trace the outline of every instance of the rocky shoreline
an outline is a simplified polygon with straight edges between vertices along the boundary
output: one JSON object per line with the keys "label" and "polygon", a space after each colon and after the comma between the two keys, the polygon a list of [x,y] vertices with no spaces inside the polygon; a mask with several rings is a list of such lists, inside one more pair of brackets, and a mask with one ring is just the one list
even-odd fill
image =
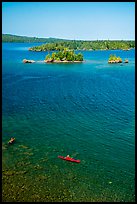
{"label": "rocky shoreline", "polygon": [[[109,60],[108,63],[122,63],[122,60]],[[128,63],[128,61],[129,60],[125,59],[124,63]]]}
{"label": "rocky shoreline", "polygon": [[51,60],[47,59],[49,60],[37,61],[25,59],[23,59],[23,63],[80,63],[83,61],[72,61],[62,60],[64,61],[58,60]]}
{"label": "rocky shoreline", "polygon": [[122,63],[122,60],[116,60],[118,59],[114,60],[109,60],[108,63]]}
{"label": "rocky shoreline", "polygon": [[72,61],[62,60],[64,61],[58,60],[44,60],[45,63],[81,63],[83,61]]}
{"label": "rocky shoreline", "polygon": [[[25,63],[80,63],[84,61],[75,61],[77,60],[73,61],[61,60],[54,60],[50,59],[41,61],[37,61],[25,59],[24,58],[22,62]],[[115,60],[108,60],[108,63],[111,63],[109,64],[114,63],[122,63],[122,60],[121,59],[117,59]],[[128,61],[129,60],[125,59],[124,63],[128,63]]]}
{"label": "rocky shoreline", "polygon": [[[113,55],[111,54],[109,58],[108,63],[122,63],[122,58],[120,57],[115,56],[117,55]],[[124,63],[128,63],[128,59],[126,59],[125,58]]]}
{"label": "rocky shoreline", "polygon": [[23,59],[23,63],[36,63],[34,62],[36,61],[32,60]]}

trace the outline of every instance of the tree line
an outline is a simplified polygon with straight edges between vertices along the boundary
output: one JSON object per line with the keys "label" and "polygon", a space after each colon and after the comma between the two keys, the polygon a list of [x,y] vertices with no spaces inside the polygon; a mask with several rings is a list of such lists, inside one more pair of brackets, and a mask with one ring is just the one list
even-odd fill
{"label": "tree line", "polygon": [[51,43],[43,44],[39,46],[35,46],[28,49],[31,51],[50,51],[54,50],[61,51],[65,49],[63,48],[68,48],[70,50],[115,50],[117,49],[128,50],[132,48],[135,48],[135,41],[122,41],[124,40],[118,41],[103,40],[99,41],[100,40],[94,41],[82,41],[72,40],[70,41],[60,41]]}
{"label": "tree line", "polygon": [[41,43],[39,42],[44,43],[52,43],[58,41],[64,41],[64,39],[52,38],[40,38],[34,37],[20,36],[8,34],[2,34],[2,42],[12,42],[27,43],[33,43],[37,42],[35,43]]}
{"label": "tree line", "polygon": [[107,49],[111,50],[120,49],[127,50],[133,48],[135,48],[135,41],[131,40],[126,41],[124,40],[98,40],[92,41],[76,40],[72,40],[53,38],[40,38],[34,37],[20,36],[8,34],[2,34],[2,42],[30,42],[28,43],[39,42],[44,43],[44,44],[30,48],[31,51],[47,51],[54,50],[63,51],[64,47],[65,48],[76,50],[107,50]]}

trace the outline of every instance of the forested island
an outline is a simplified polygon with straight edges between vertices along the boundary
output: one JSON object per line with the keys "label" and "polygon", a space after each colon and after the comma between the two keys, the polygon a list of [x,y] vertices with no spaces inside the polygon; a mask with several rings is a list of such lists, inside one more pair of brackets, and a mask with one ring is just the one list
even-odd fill
{"label": "forested island", "polygon": [[130,50],[131,48],[135,48],[135,41],[111,41],[107,40],[99,41],[100,40],[94,41],[84,41],[72,40],[70,41],[60,41],[52,43],[49,43],[38,46],[36,46],[29,48],[29,51],[53,51],[58,50],[56,51],[61,51],[65,48],[76,50],[114,50],[118,49],[125,50]]}
{"label": "forested island", "polygon": [[[115,55],[113,55],[111,54],[108,60],[108,63],[122,63],[122,61],[121,57],[118,56],[118,57]],[[125,58],[124,63],[128,63],[128,59],[126,59]]]}
{"label": "forested island", "polygon": [[120,57],[116,57],[116,55],[110,55],[108,62],[109,63],[122,63],[122,59]]}
{"label": "forested island", "polygon": [[49,63],[50,62],[54,62],[58,63],[59,61],[59,63],[64,62],[82,62],[83,60],[83,55],[80,53],[76,54],[75,55],[74,50],[68,50],[66,47],[63,51],[55,52],[54,51],[51,55],[49,54],[47,55],[45,59],[45,62]]}

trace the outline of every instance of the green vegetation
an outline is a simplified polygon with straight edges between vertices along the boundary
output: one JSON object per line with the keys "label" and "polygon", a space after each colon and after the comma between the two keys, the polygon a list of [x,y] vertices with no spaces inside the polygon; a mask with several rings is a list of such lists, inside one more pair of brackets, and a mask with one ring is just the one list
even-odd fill
{"label": "green vegetation", "polygon": [[52,38],[42,38],[32,37],[20,36],[8,34],[2,34],[2,42],[27,42],[31,43],[36,42],[47,43],[42,45],[33,47],[28,50],[33,51],[55,51],[55,50],[59,51],[63,51],[65,49],[63,48],[68,48],[70,51],[71,49],[76,50],[113,50],[117,49],[128,50],[132,48],[135,48],[135,41],[131,40],[127,41],[121,40],[112,40],[114,41],[106,40],[87,41],[79,40],[71,40]]}
{"label": "green vegetation", "polygon": [[78,41],[72,40],[70,41],[60,41],[52,43],[49,43],[38,46],[33,47],[28,50],[33,51],[49,51],[56,50],[61,51],[65,48],[76,50],[109,50],[107,49],[113,50],[117,49],[128,50],[132,48],[135,48],[135,41],[111,41],[107,40],[101,41]]}
{"label": "green vegetation", "polygon": [[[28,43],[26,42],[30,43],[37,42],[47,43],[51,43],[59,41],[64,41],[64,39],[50,38],[42,38],[32,37],[20,36],[8,34],[2,34],[2,42],[21,42],[26,43],[24,42]],[[67,41],[66,39],[65,41]]]}
{"label": "green vegetation", "polygon": [[69,61],[67,62],[83,61],[83,55],[81,53],[75,54],[73,50],[69,50],[66,48],[65,47],[63,51],[55,52],[54,51],[51,55],[49,54],[46,56],[45,60],[48,62],[55,62],[59,61],[60,62],[65,62]]}
{"label": "green vegetation", "polygon": [[109,63],[121,63],[122,61],[123,60],[119,57],[116,57],[116,55],[110,55],[108,62]]}

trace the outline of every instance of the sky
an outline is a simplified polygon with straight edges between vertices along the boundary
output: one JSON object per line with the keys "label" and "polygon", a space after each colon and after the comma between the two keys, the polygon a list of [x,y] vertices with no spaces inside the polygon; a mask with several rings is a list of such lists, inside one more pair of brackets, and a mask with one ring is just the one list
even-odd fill
{"label": "sky", "polygon": [[135,40],[135,2],[2,2],[2,34],[13,34],[22,36],[47,38],[48,37],[79,40]]}

